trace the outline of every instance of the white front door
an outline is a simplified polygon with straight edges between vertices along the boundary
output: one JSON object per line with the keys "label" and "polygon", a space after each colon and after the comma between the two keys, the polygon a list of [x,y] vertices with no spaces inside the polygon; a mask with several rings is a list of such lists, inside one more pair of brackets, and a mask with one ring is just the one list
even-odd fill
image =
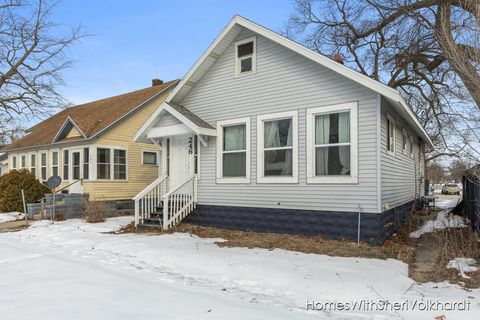
{"label": "white front door", "polygon": [[193,175],[194,171],[193,164],[193,146],[194,142],[193,135],[177,135],[169,138],[170,144],[170,152],[169,159],[170,171],[169,169],[170,177],[170,189],[174,188],[181,184]]}

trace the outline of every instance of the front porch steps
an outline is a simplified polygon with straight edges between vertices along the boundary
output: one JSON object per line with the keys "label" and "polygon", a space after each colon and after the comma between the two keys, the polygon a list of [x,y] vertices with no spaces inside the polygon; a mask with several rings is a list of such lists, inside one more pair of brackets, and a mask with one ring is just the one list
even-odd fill
{"label": "front porch steps", "polygon": [[155,211],[150,213],[150,217],[148,218],[144,218],[144,222],[138,225],[139,227],[152,228],[162,228],[163,224],[163,201],[162,201],[159,206],[155,207]]}

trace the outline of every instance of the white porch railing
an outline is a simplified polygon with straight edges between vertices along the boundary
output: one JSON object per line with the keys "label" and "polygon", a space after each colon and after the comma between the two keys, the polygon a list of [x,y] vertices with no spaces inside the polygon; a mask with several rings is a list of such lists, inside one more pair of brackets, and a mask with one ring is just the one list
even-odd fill
{"label": "white porch railing", "polygon": [[164,195],[167,191],[167,175],[162,175],[154,181],[143,190],[139,193],[133,198],[135,205],[135,226],[141,223],[144,223],[144,218],[149,218],[151,213],[156,211],[156,209],[160,204]]}
{"label": "white porch railing", "polygon": [[163,198],[163,224],[162,228],[166,230],[176,225],[191,212],[195,209],[197,202],[197,175],[195,174],[183,183],[164,195]]}

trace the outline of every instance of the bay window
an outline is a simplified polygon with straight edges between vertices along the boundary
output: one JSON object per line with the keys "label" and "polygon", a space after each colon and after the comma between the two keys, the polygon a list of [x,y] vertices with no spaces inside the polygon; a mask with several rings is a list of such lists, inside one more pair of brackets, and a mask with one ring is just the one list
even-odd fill
{"label": "bay window", "polygon": [[257,121],[257,144],[258,148],[257,159],[257,183],[298,183],[298,167],[297,163],[298,155],[297,147],[298,143],[297,133],[298,119],[297,111],[287,112],[258,116]]}
{"label": "bay window", "polygon": [[357,162],[357,102],[332,106],[308,109],[307,112],[307,182],[312,183],[358,183]]}
{"label": "bay window", "polygon": [[249,183],[250,179],[250,118],[244,118],[232,120],[222,121],[217,123],[217,182],[236,183]]}

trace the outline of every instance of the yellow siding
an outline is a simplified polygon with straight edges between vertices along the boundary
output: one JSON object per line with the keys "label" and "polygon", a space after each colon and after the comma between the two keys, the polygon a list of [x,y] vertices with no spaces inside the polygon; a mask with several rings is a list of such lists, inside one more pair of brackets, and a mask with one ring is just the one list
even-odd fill
{"label": "yellow siding", "polygon": [[[135,112],[101,134],[99,138],[90,143],[83,143],[69,144],[68,146],[61,148],[54,146],[44,149],[35,149],[18,152],[9,152],[8,163],[8,169],[13,170],[13,157],[17,156],[17,164],[16,169],[21,169],[21,159],[22,155],[26,155],[26,169],[31,169],[30,154],[36,154],[36,176],[39,180],[41,176],[41,153],[47,152],[47,178],[52,175],[52,151],[59,151],[59,161],[58,170],[59,174],[63,179],[63,150],[68,149],[101,146],[116,147],[127,150],[127,180],[89,180],[83,182],[83,188],[84,192],[89,193],[91,199],[100,200],[115,200],[130,199],[154,180],[158,177],[158,166],[144,165],[141,162],[141,156],[142,150],[147,151],[153,151],[157,152],[158,148],[152,144],[135,143],[132,138],[149,117],[160,105],[169,93],[166,92]],[[62,182],[61,188],[67,185],[72,181]],[[74,134],[71,130],[69,135]],[[73,129],[79,133],[77,129]],[[93,153],[93,149],[89,152]]]}
{"label": "yellow siding", "polygon": [[137,143],[133,142],[133,137],[149,117],[160,105],[169,93],[164,94],[153,100],[149,104],[122,121],[117,125],[101,135],[99,139],[95,141],[95,144],[101,146],[103,145],[127,149],[127,161],[128,165],[127,174],[127,181],[97,181],[87,182],[84,186],[84,191],[94,196],[98,200],[130,199],[158,177],[158,166],[144,165],[141,162],[141,156],[142,150],[147,151],[158,151],[158,148],[152,144]]}
{"label": "yellow siding", "polygon": [[68,138],[79,137],[83,135],[80,132],[76,127],[72,127],[67,136],[65,137]]}

